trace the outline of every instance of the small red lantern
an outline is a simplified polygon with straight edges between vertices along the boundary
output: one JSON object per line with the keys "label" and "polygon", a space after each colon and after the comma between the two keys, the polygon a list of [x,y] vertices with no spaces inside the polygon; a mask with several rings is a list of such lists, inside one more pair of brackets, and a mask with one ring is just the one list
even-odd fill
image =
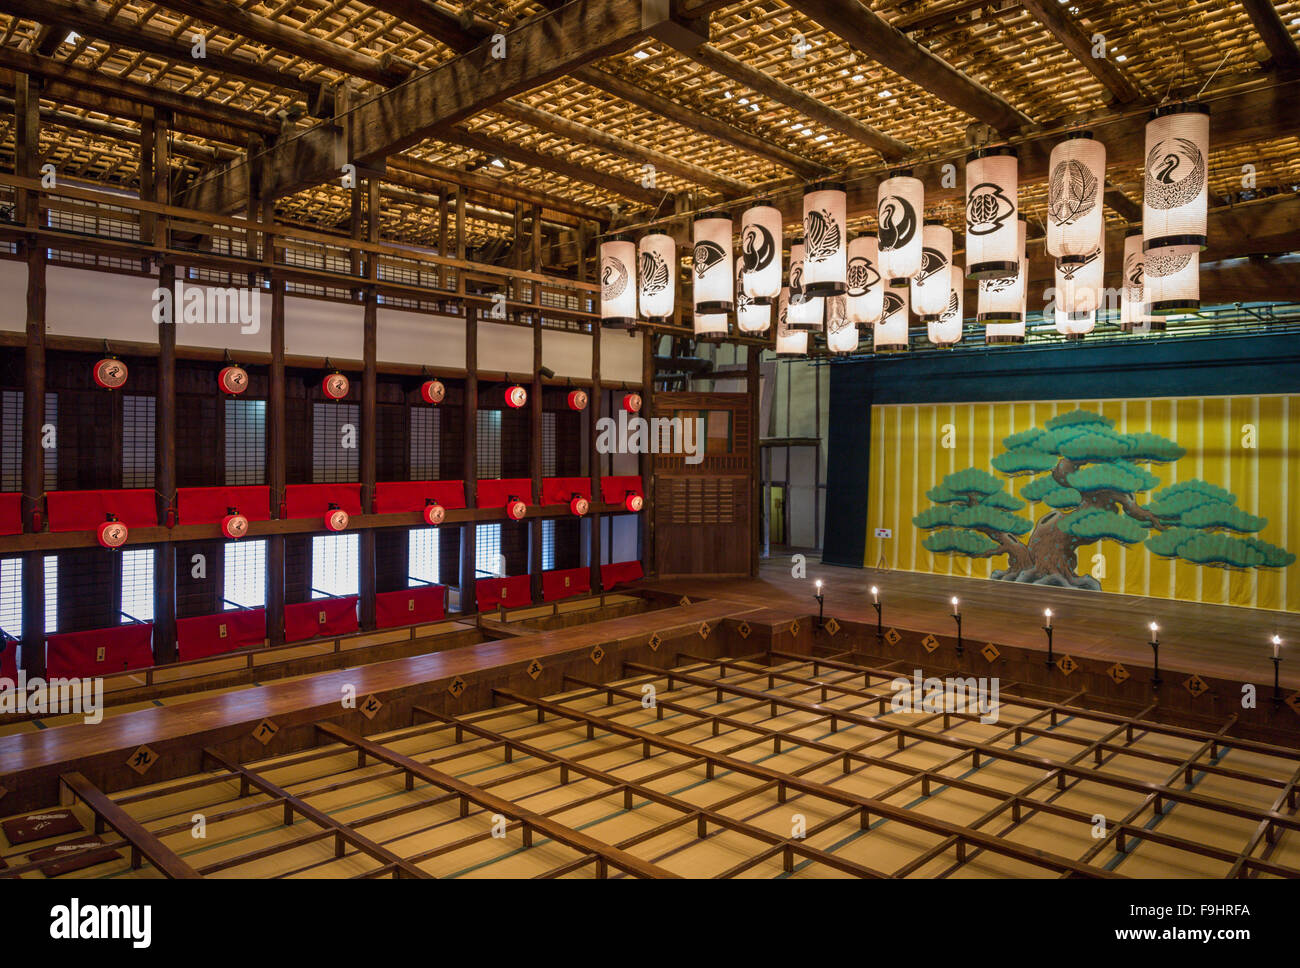
{"label": "small red lantern", "polygon": [[587,499],[579,495],[574,495],[569,505],[571,512],[576,516],[583,516],[589,511],[589,503]]}
{"label": "small red lantern", "polygon": [[99,525],[97,529],[97,540],[102,546],[111,550],[116,550],[126,543],[128,536],[128,528],[121,522],[116,519],[114,515],[110,514],[107,520]]}
{"label": "small red lantern", "polygon": [[120,360],[113,357],[106,357],[98,361],[94,366],[93,377],[96,384],[103,388],[111,390],[119,388],[125,384],[128,376],[128,367]]}
{"label": "small red lantern", "polygon": [[238,512],[236,508],[230,507],[227,514],[222,519],[220,525],[223,535],[229,539],[238,539],[243,537],[248,533],[249,523],[247,518]]}
{"label": "small red lantern", "polygon": [[520,385],[516,384],[507,388],[505,392],[505,400],[508,406],[515,409],[521,408],[526,405],[528,396],[526,389]]}
{"label": "small red lantern", "polygon": [[627,510],[634,513],[641,511],[644,505],[644,498],[640,495],[633,492],[628,492],[624,504]]}
{"label": "small red lantern", "polygon": [[423,383],[421,390],[422,397],[426,403],[435,405],[441,403],[444,399],[446,390],[444,385],[440,380],[434,379]]}
{"label": "small red lantern", "polygon": [[588,394],[582,390],[574,390],[569,392],[567,399],[568,405],[572,410],[577,411],[585,410],[588,404]]}
{"label": "small red lantern", "polygon": [[322,382],[323,392],[329,399],[340,400],[347,396],[350,388],[350,382],[344,374],[336,371],[327,375]]}
{"label": "small red lantern", "polygon": [[219,384],[222,391],[231,395],[237,395],[244,392],[248,387],[248,374],[243,368],[237,365],[230,365],[223,368],[219,373]]}
{"label": "small red lantern", "polygon": [[436,526],[442,524],[445,518],[445,508],[432,499],[429,498],[423,511],[423,516],[426,523],[431,526]]}
{"label": "small red lantern", "polygon": [[349,516],[347,512],[339,507],[335,504],[331,504],[329,509],[325,517],[324,522],[327,529],[333,532],[340,532],[346,529],[349,523]]}
{"label": "small red lantern", "polygon": [[629,393],[624,396],[622,404],[624,410],[630,413],[639,413],[642,407],[642,399],[639,393]]}
{"label": "small red lantern", "polygon": [[520,520],[525,516],[527,509],[527,504],[523,501],[515,497],[511,497],[506,504],[505,509],[508,517],[516,521]]}

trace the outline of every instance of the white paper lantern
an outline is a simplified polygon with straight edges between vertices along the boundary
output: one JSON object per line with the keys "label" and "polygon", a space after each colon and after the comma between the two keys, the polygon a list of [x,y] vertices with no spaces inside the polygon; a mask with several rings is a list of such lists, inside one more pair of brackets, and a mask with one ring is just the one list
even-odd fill
{"label": "white paper lantern", "polygon": [[927,337],[930,342],[938,346],[951,346],[961,341],[963,333],[963,277],[959,267],[953,265],[953,269],[948,306],[942,314],[927,319]]}
{"label": "white paper lantern", "polygon": [[828,350],[833,353],[846,354],[856,352],[859,344],[859,333],[857,325],[848,318],[846,296],[842,295],[826,298],[826,337]]}
{"label": "white paper lantern", "polygon": [[1062,310],[1058,305],[1054,311],[1056,331],[1068,340],[1081,340],[1087,334],[1092,332],[1095,327],[1096,312],[1092,311],[1073,313]]}
{"label": "white paper lantern", "polygon": [[1142,249],[1142,228],[1129,228],[1126,234],[1121,291],[1121,329],[1126,332],[1141,334],[1165,330],[1165,319],[1149,314],[1145,299],[1144,275],[1145,271],[1145,256]]}
{"label": "white paper lantern", "polygon": [[819,297],[810,297],[803,291],[804,269],[804,245],[801,240],[791,244],[787,325],[792,329],[809,331],[823,329],[823,299]]}
{"label": "white paper lantern", "polygon": [[1190,245],[1145,249],[1144,281],[1145,301],[1151,314],[1161,316],[1194,311],[1200,308],[1199,281],[1199,247]]}
{"label": "white paper lantern", "polygon": [[1049,254],[1057,258],[1088,254],[1104,244],[1103,202],[1106,162],[1106,148],[1102,143],[1092,138],[1090,131],[1072,133],[1052,150],[1049,165],[1049,188],[1046,248]]}
{"label": "white paper lantern", "polygon": [[740,332],[750,334],[766,332],[770,325],[772,307],[771,303],[759,303],[750,298],[745,291],[745,278],[748,274],[743,267],[743,262],[737,262],[736,315],[737,327]]}
{"label": "white paper lantern", "polygon": [[922,223],[924,211],[924,186],[920,180],[912,176],[911,169],[895,169],[878,185],[878,204],[877,208],[879,267],[880,276],[888,281],[911,278],[921,268],[922,246]]}
{"label": "white paper lantern", "polygon": [[778,357],[801,357],[806,355],[809,335],[807,331],[799,331],[791,329],[788,324],[789,288],[784,287],[778,298],[775,345],[775,352]]}
{"label": "white paper lantern", "polygon": [[1025,247],[1027,222],[1021,215],[1018,219],[1017,237],[1021,255],[1018,271],[1015,275],[1001,279],[980,279],[978,285],[978,311],[977,320],[985,324],[985,341],[987,345],[1021,344],[1025,342],[1027,311],[1028,254]]}
{"label": "white paper lantern", "polygon": [[616,328],[630,328],[636,324],[637,298],[636,268],[637,246],[629,235],[617,235],[601,242],[600,251],[601,319],[604,326]]}
{"label": "white paper lantern", "polygon": [[846,290],[847,248],[846,215],[847,211],[845,186],[835,182],[820,182],[809,187],[803,198],[804,254],[803,287],[805,296],[824,297],[843,294]]}
{"label": "white paper lantern", "polygon": [[874,323],[882,315],[884,286],[878,265],[878,240],[875,232],[862,234],[850,242],[848,248],[847,281],[847,313],[850,321],[856,323]]}
{"label": "white paper lantern", "polygon": [[909,286],[905,283],[889,285],[884,294],[884,309],[881,319],[874,324],[873,339],[873,350],[878,353],[906,351],[908,347],[909,301]]}
{"label": "white paper lantern", "polygon": [[694,305],[696,314],[730,313],[734,307],[733,289],[734,273],[732,250],[732,219],[724,213],[712,212],[696,216],[693,225],[693,257]]}
{"label": "white paper lantern", "polygon": [[910,280],[911,289],[910,293],[912,309],[922,319],[940,315],[948,308],[952,277],[951,267],[953,243],[953,233],[939,220],[925,220],[923,227],[923,251],[921,268]]}
{"label": "white paper lantern", "polygon": [[703,313],[695,312],[694,317],[694,333],[698,338],[707,339],[722,339],[728,334],[728,316],[724,313]]}
{"label": "white paper lantern", "polygon": [[740,238],[740,260],[744,273],[745,294],[757,304],[774,304],[780,292],[782,271],[781,258],[783,247],[783,224],[780,210],[768,204],[760,204],[750,208],[743,214]]}
{"label": "white paper lantern", "polygon": [[1104,294],[1104,250],[1099,247],[1089,254],[1081,256],[1068,256],[1057,260],[1055,269],[1056,301],[1060,308],[1070,313],[1095,312],[1101,308]]}
{"label": "white paper lantern", "polygon": [[639,245],[638,267],[640,314],[650,322],[661,324],[668,323],[674,315],[677,274],[677,258],[676,243],[672,237],[663,233],[651,233],[641,238]]}
{"label": "white paper lantern", "polygon": [[1018,195],[1018,158],[1015,148],[1000,146],[979,149],[967,155],[966,176],[966,245],[967,275],[973,278],[1006,277],[1017,271],[1019,257],[1017,253]]}
{"label": "white paper lantern", "polygon": [[791,240],[788,274],[787,278],[790,298],[803,298],[803,275],[804,247],[802,239]]}
{"label": "white paper lantern", "polygon": [[1148,252],[1158,248],[1194,246],[1202,249],[1206,244],[1207,234],[1209,125],[1209,108],[1205,104],[1185,103],[1166,106],[1153,111],[1146,127],[1143,211],[1144,250]]}

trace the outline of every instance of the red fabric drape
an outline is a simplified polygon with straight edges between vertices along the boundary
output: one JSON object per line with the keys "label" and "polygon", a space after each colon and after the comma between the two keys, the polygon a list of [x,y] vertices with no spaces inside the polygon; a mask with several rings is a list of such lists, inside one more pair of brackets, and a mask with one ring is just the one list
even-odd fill
{"label": "red fabric drape", "polygon": [[543,601],[553,601],[590,593],[590,572],[588,568],[579,568],[544,571],[542,575],[543,593]]}
{"label": "red fabric drape", "polygon": [[153,623],[141,623],[101,629],[49,635],[46,639],[47,649],[47,677],[86,677],[101,676],[122,671],[149,667],[154,664],[152,649]]}
{"label": "red fabric drape", "polygon": [[445,617],[446,585],[430,585],[376,594],[376,623],[378,628],[389,628],[438,621]]}
{"label": "red fabric drape", "polygon": [[601,478],[601,492],[603,502],[607,504],[623,504],[628,490],[644,498],[644,493],[641,478],[635,474],[626,476],[610,476]]}
{"label": "red fabric drape", "polygon": [[555,478],[544,478],[542,486],[542,505],[568,504],[575,492],[590,501],[591,497],[591,485],[590,478],[578,477],[559,477]]}
{"label": "red fabric drape", "polygon": [[424,511],[427,499],[431,498],[446,509],[458,509],[466,507],[464,481],[417,481],[413,482],[381,482],[376,484],[375,503],[375,512],[380,514]]}
{"label": "red fabric drape", "polygon": [[324,517],[331,503],[336,504],[350,515],[358,515],[362,513],[359,484],[302,484],[285,486],[286,518]]}
{"label": "red fabric drape", "polygon": [[602,587],[607,590],[619,585],[641,579],[643,575],[642,563],[638,560],[601,565],[601,577]]}
{"label": "red fabric drape", "polygon": [[510,608],[531,604],[530,577],[526,575],[502,578],[477,579],[476,584],[476,595],[477,607],[480,612],[493,610],[500,604]]}
{"label": "red fabric drape", "polygon": [[336,636],[358,631],[357,608],[358,596],[348,596],[341,598],[316,600],[288,605],[284,607],[285,642],[294,642],[312,638]]}
{"label": "red fabric drape", "polygon": [[87,531],[96,529],[111,513],[129,529],[158,526],[155,493],[152,489],[106,489],[108,490],[55,491],[47,493],[47,510],[50,531]]}
{"label": "red fabric drape", "polygon": [[0,494],[0,535],[22,534],[21,503],[21,492],[6,492]]}
{"label": "red fabric drape", "polygon": [[253,485],[232,487],[204,487],[182,488],[177,490],[178,524],[218,523],[226,516],[230,507],[234,507],[251,522],[270,520],[270,491],[268,486]]}
{"label": "red fabric drape", "polygon": [[526,478],[518,479],[502,479],[482,480],[477,483],[476,497],[478,507],[503,507],[512,494],[530,505],[535,503],[531,479]]}
{"label": "red fabric drape", "polygon": [[266,616],[264,608],[243,610],[235,610],[177,620],[177,644],[179,660],[187,661],[242,649],[261,646],[266,638]]}

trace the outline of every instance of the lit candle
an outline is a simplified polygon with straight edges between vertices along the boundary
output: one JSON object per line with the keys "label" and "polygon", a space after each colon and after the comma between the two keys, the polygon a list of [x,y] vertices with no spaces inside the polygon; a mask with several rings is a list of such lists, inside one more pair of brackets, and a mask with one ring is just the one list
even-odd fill
{"label": "lit candle", "polygon": [[958,598],[954,596],[951,600],[952,605],[953,609],[953,615],[958,615],[959,613],[958,609],[959,603]]}
{"label": "lit candle", "polygon": [[1046,608],[1045,611],[1045,627],[1051,628],[1052,622],[1052,612],[1050,608]]}
{"label": "lit candle", "polygon": [[815,581],[815,586],[818,594],[820,595],[823,582],[819,579]]}
{"label": "lit candle", "polygon": [[1151,641],[1154,643],[1158,643],[1158,625],[1154,621],[1150,623],[1149,627],[1151,634]]}
{"label": "lit candle", "polygon": [[873,597],[873,601],[878,601],[878,587],[873,585],[871,588],[871,592]]}
{"label": "lit candle", "polygon": [[1279,652],[1281,641],[1282,641],[1279,636],[1275,634],[1272,638],[1273,658],[1276,659],[1279,657]]}

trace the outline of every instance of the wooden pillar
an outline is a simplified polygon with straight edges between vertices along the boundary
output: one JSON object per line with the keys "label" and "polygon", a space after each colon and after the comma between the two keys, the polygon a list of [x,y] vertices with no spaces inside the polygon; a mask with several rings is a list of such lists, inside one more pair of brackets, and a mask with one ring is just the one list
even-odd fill
{"label": "wooden pillar", "polygon": [[[173,318],[158,325],[158,379],[155,406],[155,489],[158,494],[159,523],[165,525],[176,498],[176,313],[180,308],[173,305]],[[162,663],[174,661],[177,657],[176,636],[176,550],[172,542],[162,542],[155,550],[154,590],[155,596],[154,647],[155,661]],[[162,204],[170,204],[169,164],[166,119],[156,117],[141,145],[143,174],[146,159],[151,161],[152,200]],[[168,243],[167,222],[165,218],[153,217],[150,227],[150,239],[157,247],[165,249]],[[176,272],[174,266],[164,261],[159,265],[159,286],[168,292],[173,289]]]}
{"label": "wooden pillar", "polygon": [[[477,309],[466,304],[466,349],[465,358],[466,374],[464,386],[464,468],[463,473],[467,507],[476,508],[478,383],[477,368],[478,347],[477,326]],[[475,588],[476,573],[475,522],[469,521],[461,526],[460,555],[460,613],[471,614],[477,611]],[[463,194],[458,194],[458,249],[463,246],[463,234],[460,230]]]}
{"label": "wooden pillar", "polygon": [[[646,576],[651,575],[654,567],[653,535],[654,493],[654,475],[653,454],[643,452],[638,458],[638,469],[641,479],[645,499],[640,521],[641,555],[643,571]],[[645,332],[642,342],[642,417],[648,422],[652,416],[654,378],[655,374],[654,351],[656,337],[650,332]]]}
{"label": "wooden pillar", "polygon": [[[534,307],[533,316],[533,378],[531,392],[530,428],[532,443],[530,454],[530,469],[535,500],[541,501],[543,469],[543,383],[541,374],[543,337],[541,318],[541,287],[534,281],[530,287]],[[533,518],[530,523],[530,588],[532,601],[541,602],[543,593],[542,581],[543,559],[543,522],[541,518]],[[531,236],[530,267],[532,272],[541,273],[540,229],[541,225],[540,207],[533,206],[531,213]]]}
{"label": "wooden pillar", "polygon": [[746,348],[746,386],[750,411],[750,443],[749,454],[750,462],[749,483],[751,491],[750,510],[750,575],[755,578],[759,575],[761,503],[760,438],[761,429],[760,360],[761,349],[758,345],[750,343]]}
{"label": "wooden pillar", "polygon": [[[363,512],[372,514],[376,480],[377,382],[376,356],[377,352],[377,257],[372,251],[365,254],[366,277],[369,282],[364,291],[363,350],[363,371],[361,401],[361,440],[360,471]],[[374,529],[368,528],[361,532],[359,542],[359,569],[360,627],[365,630],[374,630],[376,606],[376,539]],[[378,242],[380,179],[372,177],[367,180],[366,237],[370,243]]]}
{"label": "wooden pillar", "polygon": [[[274,238],[267,233],[264,237],[264,262],[269,276],[271,304],[270,339],[271,359],[268,376],[266,450],[267,482],[269,486],[273,517],[280,518],[286,483],[286,390],[285,367],[285,281],[273,272]],[[269,645],[278,645],[284,642],[285,572],[285,537],[277,533],[268,536],[266,614]],[[262,214],[263,221],[269,226],[274,220],[272,203],[267,199]]]}
{"label": "wooden pillar", "polygon": [[[592,386],[589,401],[590,418],[589,423],[589,469],[593,498],[593,502],[603,502],[600,485],[601,473],[600,455],[597,448],[598,434],[597,426],[602,413],[603,395],[600,373],[602,328],[599,319],[591,322],[592,338],[592,368],[591,372]],[[599,511],[593,511],[591,515],[589,560],[591,589],[594,594],[602,591],[600,570],[601,562],[601,523],[604,515]],[[585,253],[580,253],[580,260],[585,260]]]}

